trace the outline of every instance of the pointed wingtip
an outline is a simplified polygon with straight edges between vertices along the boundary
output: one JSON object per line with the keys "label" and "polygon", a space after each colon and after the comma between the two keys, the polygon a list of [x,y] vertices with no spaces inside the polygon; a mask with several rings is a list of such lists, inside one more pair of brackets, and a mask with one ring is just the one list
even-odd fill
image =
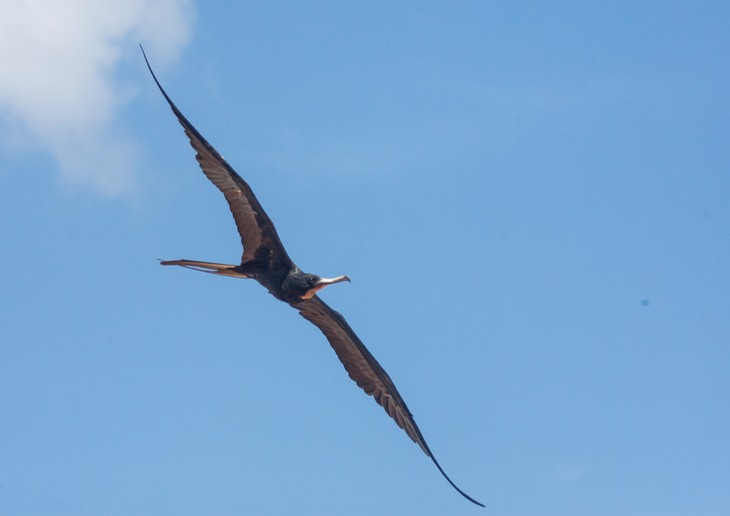
{"label": "pointed wingtip", "polygon": [[162,86],[155,74],[152,68],[148,58],[143,47],[141,43],[139,45],[145,61],[147,67],[152,77],[158,88],[178,118],[183,117],[174,103],[168,95]]}
{"label": "pointed wingtip", "polygon": [[473,498],[460,489],[449,477],[436,459],[432,452],[431,453],[429,448],[427,455],[429,456],[443,476],[456,491],[469,501],[478,506],[485,508],[485,505],[478,501]]}
{"label": "pointed wingtip", "polygon": [[[142,44],[140,43],[139,42],[139,47],[142,53],[148,68],[150,69],[150,72],[152,72],[152,70],[148,59],[145,51]],[[153,75],[154,77],[154,72]]]}

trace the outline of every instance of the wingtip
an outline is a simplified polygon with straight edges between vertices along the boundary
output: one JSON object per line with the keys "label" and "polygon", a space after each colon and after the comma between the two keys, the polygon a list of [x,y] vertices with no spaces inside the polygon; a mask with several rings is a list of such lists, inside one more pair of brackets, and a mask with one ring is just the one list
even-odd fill
{"label": "wingtip", "polygon": [[150,64],[143,46],[141,43],[138,43],[140,49],[142,53],[146,63],[151,72],[152,71],[151,68]]}
{"label": "wingtip", "polygon": [[141,43],[139,45],[145,61],[147,67],[152,77],[158,88],[166,100],[177,116],[179,116],[177,108],[172,101],[162,86],[155,74],[152,68],[148,58]]}
{"label": "wingtip", "polygon": [[485,508],[486,506],[480,502],[476,500],[467,494],[456,485],[446,473],[426,444],[428,451],[427,455],[429,456],[440,472],[443,476],[454,489],[466,499],[476,505]]}

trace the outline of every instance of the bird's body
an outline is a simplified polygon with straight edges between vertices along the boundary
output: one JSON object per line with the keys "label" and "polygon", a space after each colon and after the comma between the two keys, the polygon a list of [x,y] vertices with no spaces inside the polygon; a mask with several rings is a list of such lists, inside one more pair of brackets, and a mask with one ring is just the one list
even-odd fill
{"label": "bird's body", "polygon": [[167,266],[173,265],[180,266],[194,270],[232,277],[255,279],[271,293],[276,298],[293,306],[303,301],[311,299],[317,291],[331,284],[344,281],[350,281],[347,276],[341,276],[334,278],[323,278],[313,274],[304,273],[294,264],[279,264],[273,267],[251,262],[245,262],[240,265],[233,265],[181,259],[177,260],[162,261],[161,264]]}
{"label": "bird's body", "polygon": [[350,280],[346,275],[328,278],[302,272],[287,254],[272,222],[248,185],[183,115],[159,83],[145,55],[145,60],[155,82],[173,111],[189,139],[201,168],[210,181],[222,192],[229,205],[240,236],[244,251],[239,266],[202,261],[186,260],[161,261],[162,265],[173,265],[225,276],[255,279],[279,300],[287,303],[321,330],[333,348],[349,375],[366,393],[374,398],[406,433],[432,460],[442,474],[457,491],[471,502],[483,506],[458,488],[446,474],[430,450],[411,413],[390,378],[341,315],[323,302],[316,292],[329,285]]}

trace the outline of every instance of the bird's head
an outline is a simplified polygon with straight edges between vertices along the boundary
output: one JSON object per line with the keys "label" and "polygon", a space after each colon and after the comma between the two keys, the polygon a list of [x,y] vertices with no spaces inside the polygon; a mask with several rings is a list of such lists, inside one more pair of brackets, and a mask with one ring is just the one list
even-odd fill
{"label": "bird's head", "polygon": [[333,278],[324,278],[314,274],[298,272],[290,275],[285,282],[285,288],[294,293],[296,297],[302,300],[306,300],[311,298],[320,290],[329,285],[345,281],[350,282],[350,278],[344,275]]}

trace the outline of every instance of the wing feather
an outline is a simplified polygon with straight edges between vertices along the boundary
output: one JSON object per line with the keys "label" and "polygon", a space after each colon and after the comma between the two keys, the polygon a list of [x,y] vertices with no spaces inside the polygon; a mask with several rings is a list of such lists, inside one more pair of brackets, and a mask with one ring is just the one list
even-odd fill
{"label": "wing feather", "polygon": [[266,213],[248,184],[235,171],[220,154],[199,132],[182,113],[168,95],[156,77],[142,49],[148,68],[155,82],[177,118],[196,153],[196,158],[202,170],[207,177],[224,195],[234,219],[243,247],[242,263],[259,257],[259,249],[267,247],[266,260],[290,260],[279,238],[273,223]]}
{"label": "wing feather", "polygon": [[427,455],[431,454],[407,406],[389,376],[357,336],[342,316],[323,302],[317,295],[309,300],[293,305],[305,319],[309,320],[323,332],[352,380],[367,394],[372,396],[375,400],[409,437],[420,446]]}
{"label": "wing feather", "polygon": [[471,502],[483,507],[484,505],[469,496],[454,483],[445,472],[431,451],[406,404],[389,376],[357,336],[341,314],[329,307],[320,297],[315,295],[311,299],[291,305],[306,319],[319,328],[326,337],[352,380],[369,395],[373,396],[376,401],[406,434],[419,445],[454,489]]}

